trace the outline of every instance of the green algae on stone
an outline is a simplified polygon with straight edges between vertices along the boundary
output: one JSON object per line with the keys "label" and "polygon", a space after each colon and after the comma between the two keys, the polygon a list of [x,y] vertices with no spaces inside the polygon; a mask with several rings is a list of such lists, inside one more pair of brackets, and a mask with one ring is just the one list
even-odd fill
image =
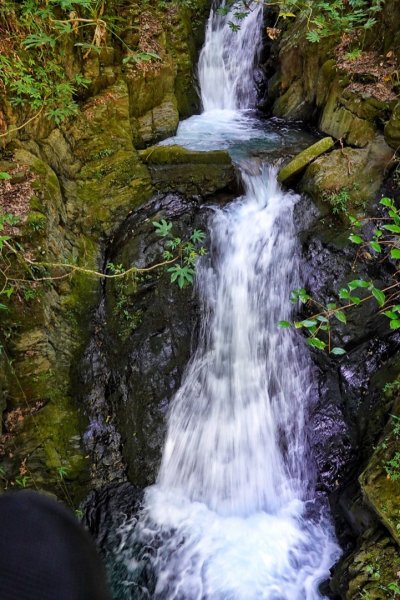
{"label": "green algae on stone", "polygon": [[342,598],[348,600],[389,600],[395,597],[388,586],[399,581],[398,574],[400,570],[400,553],[398,548],[383,529],[377,528],[366,532],[357,548],[340,563],[331,582],[331,588]]}
{"label": "green algae on stone", "polygon": [[390,119],[386,125],[384,130],[385,138],[388,144],[397,151],[399,150],[400,146],[400,102],[398,102],[395,107],[392,114]]}
{"label": "green algae on stone", "polygon": [[278,182],[283,183],[291,179],[300,173],[314,160],[331,149],[334,145],[334,140],[330,137],[326,137],[305,149],[293,158],[290,162],[280,169],[278,176]]}
{"label": "green algae on stone", "polygon": [[140,152],[140,157],[150,170],[153,185],[158,189],[164,192],[180,192],[192,195],[208,196],[224,189],[234,189],[236,185],[235,173],[229,153],[223,150],[207,151],[192,151],[176,145],[170,146],[154,146]]}
{"label": "green algae on stone", "polygon": [[190,150],[178,145],[166,145],[164,146],[154,146],[139,152],[141,159],[147,164],[212,164],[231,165],[232,163],[229,153],[223,150],[204,151]]}
{"label": "green algae on stone", "polygon": [[321,131],[338,139],[343,139],[350,145],[360,147],[364,147],[376,136],[376,128],[373,121],[362,112],[361,108],[363,104],[360,100],[354,97],[350,99],[346,98],[343,85],[338,78],[331,85],[323,110],[319,125]]}
{"label": "green algae on stone", "polygon": [[[359,480],[363,493],[380,520],[390,532],[395,541],[400,545],[400,465],[396,468],[398,456],[400,464],[400,434],[395,415],[391,417],[382,437],[373,454],[366,468],[360,476]],[[393,412],[399,414],[399,401]]]}
{"label": "green algae on stone", "polygon": [[364,148],[345,148],[333,151],[318,158],[308,166],[301,182],[301,190],[311,195],[316,202],[323,202],[329,194],[334,194],[347,189],[349,196],[349,209],[363,207],[374,198],[382,183],[385,174],[391,163],[393,156],[393,151],[386,143],[382,135],[378,135]]}

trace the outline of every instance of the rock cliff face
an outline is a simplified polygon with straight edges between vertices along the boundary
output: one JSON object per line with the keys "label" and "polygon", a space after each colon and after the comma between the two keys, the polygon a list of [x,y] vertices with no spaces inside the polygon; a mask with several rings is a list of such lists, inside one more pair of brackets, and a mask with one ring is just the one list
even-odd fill
{"label": "rock cliff face", "polygon": [[[228,200],[238,191],[232,164],[226,152],[201,153],[153,145],[174,133],[179,120],[198,109],[193,73],[210,3],[201,0],[194,11],[175,7],[144,11],[139,2],[124,2],[124,18],[128,20],[126,44],[133,44],[141,26],[150,25],[162,60],[145,68],[123,65],[117,43],[82,61],[71,49],[68,68],[83,72],[91,82],[77,117],[56,129],[40,118],[18,134],[3,150],[0,167],[13,177],[0,190],[2,208],[19,198],[23,218],[13,237],[24,246],[41,277],[56,276],[36,289],[34,296],[21,290],[3,321],[0,362],[0,407],[6,418],[0,445],[4,458],[0,479],[4,488],[27,484],[48,490],[75,506],[90,485],[112,487],[91,494],[87,519],[93,530],[111,527],[95,504],[106,503],[111,517],[125,506],[139,503],[141,490],[126,483],[127,476],[140,488],[154,481],[162,443],[168,402],[177,388],[196,333],[197,306],[190,290],[179,292],[167,284],[167,275],[156,271],[122,290],[114,283],[76,269],[102,272],[107,262],[125,266],[155,262],[161,249],[150,220],[167,217],[178,231],[204,225],[210,205]],[[311,196],[321,211],[301,227],[309,289],[323,301],[333,297],[339,285],[353,277],[354,252],[348,246],[346,224],[332,217],[330,199],[343,191],[355,212],[373,207],[400,144],[400,104],[387,85],[380,89],[375,56],[381,57],[383,69],[389,69],[392,56],[399,56],[398,0],[388,0],[374,35],[383,42],[377,50],[367,41],[367,51],[375,52],[360,81],[331,39],[317,46],[304,41],[305,22],[298,22],[279,40],[277,70],[269,82],[265,106],[277,117],[306,120],[330,138],[326,154],[311,156],[288,180]],[[339,364],[315,355],[316,385],[311,424],[314,450],[320,473],[320,489],[329,492],[346,556],[334,575],[332,589],[342,598],[382,598],[382,588],[395,581],[399,570],[399,482],[393,475],[398,455],[398,337],[385,330],[376,312],[364,310],[338,334],[351,351]],[[389,275],[366,262],[362,267],[365,276],[378,280]],[[393,171],[387,187],[388,196],[400,195]],[[70,264],[71,269],[49,267],[47,263]],[[395,381],[384,393],[383,383]],[[8,104],[5,110],[12,122],[13,116]]]}
{"label": "rock cliff face", "polygon": [[[43,263],[65,263],[102,272],[106,242],[133,210],[147,202],[155,191],[151,172],[137,150],[174,134],[180,118],[199,108],[194,80],[194,72],[209,4],[204,0],[192,10],[171,3],[167,8],[145,9],[137,2],[124,3],[121,15],[127,23],[125,43],[129,45],[145,28],[150,29],[161,59],[150,65],[124,65],[118,43],[83,61],[72,47],[68,50],[65,61],[70,70],[82,72],[90,81],[86,99],[82,100],[78,116],[57,129],[41,117],[20,131],[11,134],[2,156],[1,169],[13,175],[0,191],[1,208],[7,209],[7,197],[14,206],[17,199],[23,206],[21,224],[14,231],[15,240],[22,244],[32,260]],[[71,374],[88,339],[88,318],[98,302],[101,284],[99,278],[76,270],[70,277],[66,268],[56,268],[43,264],[39,269],[43,277],[56,276],[35,290],[35,298],[25,297],[22,292],[15,296],[12,310],[4,319],[0,371],[1,409],[7,411],[1,444],[4,455],[2,481],[5,488],[18,485],[17,477],[27,477],[20,485],[32,485],[52,491],[68,501],[74,496],[81,497],[89,480],[88,458],[80,440],[87,425],[82,408],[78,406],[71,379]],[[2,106],[10,122],[15,119],[7,99],[2,98]]]}
{"label": "rock cliff face", "polygon": [[[337,289],[360,271],[366,277],[384,281],[387,275],[381,265],[374,271],[367,261],[353,265],[352,250],[345,241],[349,233],[345,221],[342,226],[331,214],[336,198],[345,198],[346,209],[355,214],[376,215],[376,199],[384,195],[400,199],[397,170],[400,124],[400,107],[397,89],[388,73],[400,61],[399,1],[387,2],[374,30],[365,40],[363,59],[346,60],[343,40],[329,38],[320,44],[310,44],[304,37],[305,23],[297,22],[288,28],[274,48],[279,57],[279,67],[268,84],[267,104],[272,114],[283,118],[304,120],[317,126],[321,133],[335,139],[335,147],[321,156],[316,155],[304,162],[304,152],[282,169],[283,176],[295,169],[287,181],[312,197],[324,216],[306,231],[304,241],[305,256],[308,267],[308,288],[323,302],[331,301]],[[321,479],[334,484],[330,488],[331,502],[346,555],[334,573],[331,593],[345,599],[396,597],[398,593],[400,508],[398,478],[399,455],[398,404],[398,336],[390,332],[378,317],[364,312],[346,325],[341,342],[349,344],[351,348],[338,373],[334,374],[320,356],[316,356],[320,380],[319,398],[326,413],[326,420],[317,417],[314,432],[318,460],[321,434],[328,452],[320,452],[326,467],[320,462]],[[330,442],[325,436],[327,427],[331,430]],[[300,170],[294,168],[303,161]]]}
{"label": "rock cliff face", "polygon": [[299,19],[295,21],[275,44],[279,59],[279,67],[268,83],[267,104],[274,115],[285,118],[305,120],[317,126],[320,131],[336,140],[336,147],[330,155],[316,160],[305,174],[301,187],[315,199],[345,190],[353,204],[367,203],[374,198],[393,162],[394,156],[399,147],[399,103],[395,82],[395,73],[400,60],[398,23],[396,17],[400,8],[398,0],[386,3],[373,31],[365,41],[361,55],[357,58],[349,58],[348,53],[352,40],[348,38],[328,37],[317,44],[306,41],[307,24]]}

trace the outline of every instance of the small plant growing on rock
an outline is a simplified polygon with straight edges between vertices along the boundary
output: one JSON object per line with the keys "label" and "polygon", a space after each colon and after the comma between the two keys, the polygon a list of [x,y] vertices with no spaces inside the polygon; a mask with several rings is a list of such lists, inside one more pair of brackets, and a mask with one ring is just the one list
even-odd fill
{"label": "small plant growing on rock", "polygon": [[187,285],[192,284],[195,273],[194,265],[199,255],[204,255],[206,251],[202,244],[205,239],[205,233],[198,229],[194,229],[187,241],[183,241],[180,237],[174,237],[172,234],[172,223],[168,222],[164,219],[160,221],[153,221],[153,224],[156,229],[157,235],[165,239],[163,257],[168,262],[175,262],[177,263],[167,269],[172,283],[176,282],[181,289]]}
{"label": "small plant growing on rock", "polygon": [[325,194],[324,199],[328,201],[332,208],[332,214],[346,213],[348,209],[349,199],[350,201],[350,195],[348,189],[343,189],[337,192],[329,194]]}

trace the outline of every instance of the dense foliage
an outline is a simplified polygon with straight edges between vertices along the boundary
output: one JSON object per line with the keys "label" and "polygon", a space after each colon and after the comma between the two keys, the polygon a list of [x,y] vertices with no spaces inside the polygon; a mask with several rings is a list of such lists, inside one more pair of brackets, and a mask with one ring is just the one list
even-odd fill
{"label": "dense foliage", "polygon": [[[82,62],[92,54],[98,53],[113,40],[121,47],[124,63],[139,63],[143,61],[158,60],[157,54],[128,47],[123,38],[123,33],[127,25],[116,9],[119,2],[100,0],[24,0],[17,2],[10,0],[0,0],[0,91],[22,114],[22,126],[42,113],[57,125],[77,112],[78,107],[77,100],[91,81],[82,75],[80,66],[66,64],[66,57],[72,46],[75,47],[77,59]],[[151,6],[152,2],[148,0],[140,4],[145,8]],[[178,0],[179,4],[190,5],[190,0]]]}
{"label": "dense foliage", "polygon": [[[265,6],[279,7],[277,21],[299,17],[307,21],[306,36],[309,41],[314,43],[332,35],[347,33],[353,33],[357,30],[367,31],[375,25],[377,19],[377,15],[383,8],[384,0],[285,0],[281,2],[272,0],[264,0]],[[230,24],[233,30],[240,28],[240,21],[244,19],[260,0],[243,1],[229,0],[218,10],[222,14],[228,14],[232,9],[234,19]]]}
{"label": "dense foliage", "polygon": [[[307,334],[307,342],[310,346],[322,350],[326,349],[331,353],[337,355],[345,354],[345,350],[333,344],[332,340],[335,336],[332,329],[335,322],[346,324],[347,320],[346,311],[369,301],[373,301],[377,303],[380,313],[388,319],[390,329],[395,330],[400,329],[400,302],[399,291],[400,285],[398,265],[400,258],[400,211],[395,205],[392,199],[384,197],[380,200],[380,204],[385,210],[384,216],[376,219],[365,219],[361,220],[349,214],[349,218],[354,230],[349,236],[349,240],[358,247],[357,258],[362,256],[369,260],[374,258],[391,262],[393,272],[390,284],[381,289],[372,281],[359,278],[350,281],[347,286],[339,289],[337,293],[337,299],[325,306],[309,295],[304,288],[293,290],[291,298],[293,303],[299,302],[310,308],[315,307],[316,311],[304,320],[293,322],[294,327],[299,329],[303,328]],[[280,328],[287,328],[293,324],[288,321],[279,321]],[[371,231],[370,225],[372,220],[374,226]]]}

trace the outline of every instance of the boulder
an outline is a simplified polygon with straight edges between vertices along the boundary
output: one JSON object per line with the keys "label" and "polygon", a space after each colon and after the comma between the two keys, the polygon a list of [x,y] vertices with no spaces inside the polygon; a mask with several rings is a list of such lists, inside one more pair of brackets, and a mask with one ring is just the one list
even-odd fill
{"label": "boulder", "polygon": [[303,177],[301,184],[301,190],[311,195],[315,201],[323,201],[328,200],[340,192],[346,191],[348,209],[364,206],[375,197],[382,183],[385,173],[392,161],[393,151],[386,143],[382,135],[378,135],[364,148],[346,148],[335,150],[328,154],[318,158],[309,165]]}
{"label": "boulder", "polygon": [[189,195],[199,195],[205,197],[225,189],[235,189],[237,186],[235,172],[230,155],[227,151],[192,151],[174,144],[164,146],[154,146],[139,152],[141,159],[147,166],[150,172],[153,185],[157,189],[164,192],[179,192]]}

